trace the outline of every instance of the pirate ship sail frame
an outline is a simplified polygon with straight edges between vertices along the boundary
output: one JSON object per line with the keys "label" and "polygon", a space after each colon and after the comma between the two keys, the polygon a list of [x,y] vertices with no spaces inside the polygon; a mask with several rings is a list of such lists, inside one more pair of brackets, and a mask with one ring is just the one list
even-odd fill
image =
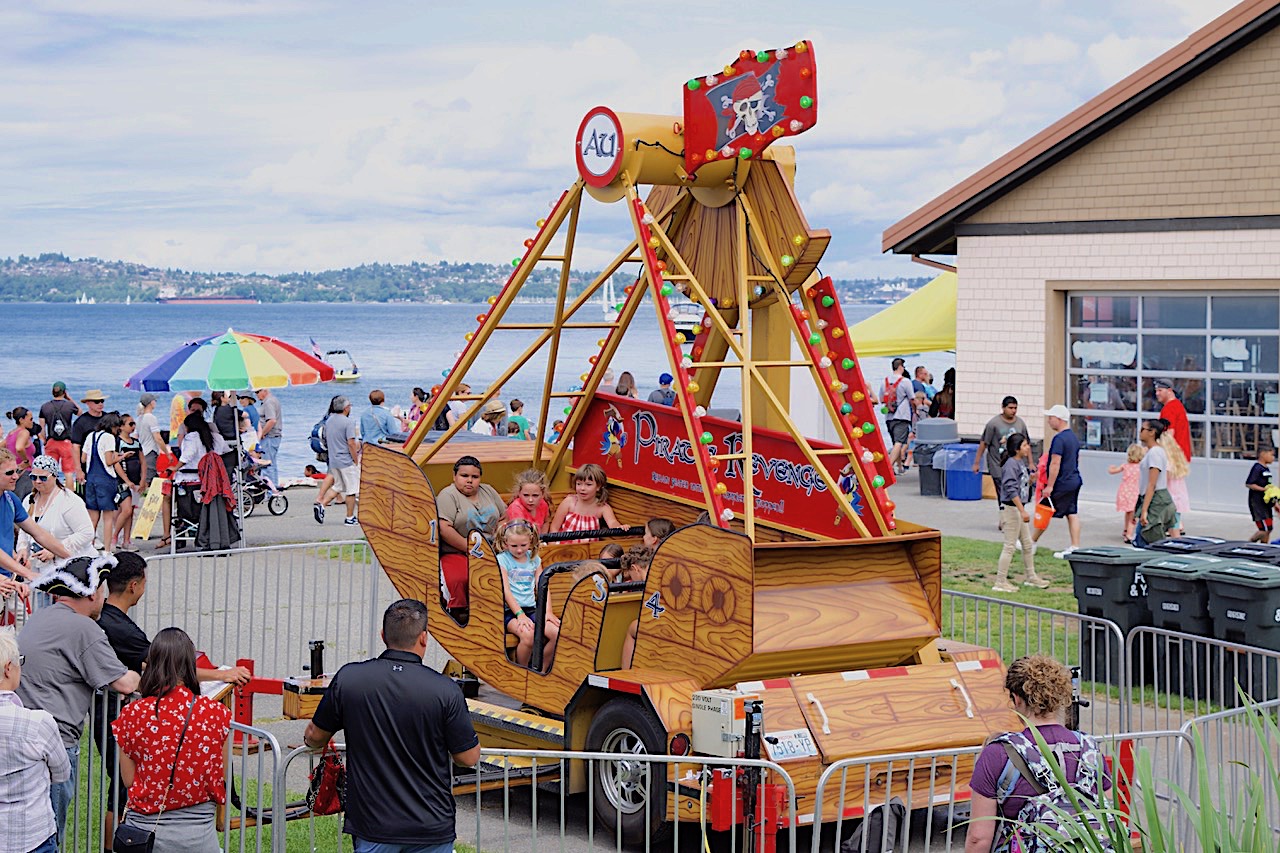
{"label": "pirate ship sail frame", "polygon": [[[792,734],[785,766],[811,810],[819,774],[835,760],[898,750],[972,746],[1016,724],[1002,689],[1002,669],[994,651],[942,649],[940,544],[937,532],[896,520],[886,488],[894,479],[832,282],[815,273],[831,235],[809,227],[793,191],[794,152],[770,143],[813,127],[818,113],[813,45],[802,41],[787,49],[742,53],[736,63],[686,83],[684,117],[623,114],[598,106],[583,119],[575,141],[580,178],[557,199],[462,350],[403,452],[370,446],[363,460],[361,521],[379,559],[401,594],[430,601],[432,636],[481,680],[536,713],[471,700],[472,715],[487,745],[666,752],[691,742],[693,695],[711,687],[761,696],[766,730]],[[549,595],[562,621],[554,662],[539,672],[509,659],[503,628],[503,586],[490,541],[472,533],[469,560],[470,615],[464,625],[437,606],[440,578],[435,493],[450,482],[452,462],[465,453],[481,458],[488,482],[502,484],[530,465],[543,470],[557,495],[571,489],[572,472],[591,461],[607,467],[615,514],[633,523],[664,516],[683,526],[659,545],[643,590],[613,589],[599,573],[573,583],[567,573],[552,576]],[[594,786],[599,817],[634,838],[698,814],[698,796],[653,773],[638,788],[607,762],[567,763],[570,791]],[[677,397],[671,408],[600,392],[600,380],[648,295],[654,306]],[[540,416],[532,441],[451,441],[523,365],[546,351]],[[587,197],[624,208],[633,236],[583,292],[570,297],[569,274]],[[540,262],[559,265],[555,318],[545,323],[512,322],[507,312]],[[809,374],[839,437],[828,444],[807,438],[790,413],[792,371]],[[478,392],[458,394],[489,340],[499,332],[520,332],[532,338],[520,356]],[[557,390],[555,377],[566,332],[598,329],[601,336],[575,390]],[[601,288],[627,263],[641,265],[614,322],[577,318]],[[740,420],[712,417],[707,409],[724,370],[741,371]],[[679,292],[705,310],[692,340],[674,328],[668,299]],[[568,564],[593,557],[601,544],[546,544],[542,563]],[[428,443],[426,432],[452,398],[467,402],[468,413]],[[639,627],[632,665],[622,669],[621,639],[634,619]],[[558,441],[546,441],[549,421],[563,406],[565,426]],[[773,825],[803,823],[806,815],[778,813]],[[845,805],[861,797],[861,779],[848,782]],[[834,790],[825,817],[837,818]]]}

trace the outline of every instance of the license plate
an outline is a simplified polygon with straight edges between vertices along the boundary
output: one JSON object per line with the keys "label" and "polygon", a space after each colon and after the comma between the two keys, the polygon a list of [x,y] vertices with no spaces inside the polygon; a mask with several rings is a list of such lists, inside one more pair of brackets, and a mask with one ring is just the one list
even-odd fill
{"label": "license plate", "polygon": [[817,756],[818,752],[817,748],[808,729],[799,729],[765,733],[765,745],[771,759],[776,762],[780,762]]}

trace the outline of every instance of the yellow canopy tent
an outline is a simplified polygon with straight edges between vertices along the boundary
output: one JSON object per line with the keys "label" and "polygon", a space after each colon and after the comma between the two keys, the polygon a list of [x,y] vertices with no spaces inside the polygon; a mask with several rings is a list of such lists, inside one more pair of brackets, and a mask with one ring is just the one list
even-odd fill
{"label": "yellow canopy tent", "polygon": [[933,351],[952,350],[956,348],[957,275],[952,272],[944,272],[928,284],[893,305],[854,325],[850,331],[856,352],[861,356],[891,356]]}

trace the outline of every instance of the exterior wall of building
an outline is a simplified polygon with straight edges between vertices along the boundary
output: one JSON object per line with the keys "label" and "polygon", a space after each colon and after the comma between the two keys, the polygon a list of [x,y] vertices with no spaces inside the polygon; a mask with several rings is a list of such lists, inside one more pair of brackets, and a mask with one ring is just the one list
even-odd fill
{"label": "exterior wall of building", "polygon": [[[959,287],[957,311],[957,421],[962,434],[976,434],[999,409],[1001,398],[1008,393],[1020,398],[1020,413],[1034,438],[1044,438],[1043,410],[1064,400],[1065,380],[1066,294],[1071,291],[1171,291],[1280,291],[1280,230],[1116,234],[961,237],[959,241]],[[1237,495],[1235,502],[1243,506],[1243,488],[1235,481],[1240,462],[1193,460],[1192,487]],[[1104,500],[1114,494],[1115,482],[1105,475],[1105,466],[1086,466],[1086,496]],[[1206,480],[1217,466],[1221,488]]]}
{"label": "exterior wall of building", "polygon": [[1280,212],[1280,31],[1273,30],[969,218],[965,224],[1268,215]]}

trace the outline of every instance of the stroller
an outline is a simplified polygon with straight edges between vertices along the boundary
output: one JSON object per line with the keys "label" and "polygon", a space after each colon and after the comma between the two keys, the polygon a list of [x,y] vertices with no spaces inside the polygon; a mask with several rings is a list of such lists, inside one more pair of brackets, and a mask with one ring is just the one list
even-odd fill
{"label": "stroller", "polygon": [[272,494],[273,487],[268,478],[264,476],[252,457],[247,453],[242,455],[242,461],[240,472],[242,480],[243,512],[245,517],[251,516],[258,505],[265,502],[269,513],[274,516],[281,516],[288,511],[288,498],[282,493]]}

